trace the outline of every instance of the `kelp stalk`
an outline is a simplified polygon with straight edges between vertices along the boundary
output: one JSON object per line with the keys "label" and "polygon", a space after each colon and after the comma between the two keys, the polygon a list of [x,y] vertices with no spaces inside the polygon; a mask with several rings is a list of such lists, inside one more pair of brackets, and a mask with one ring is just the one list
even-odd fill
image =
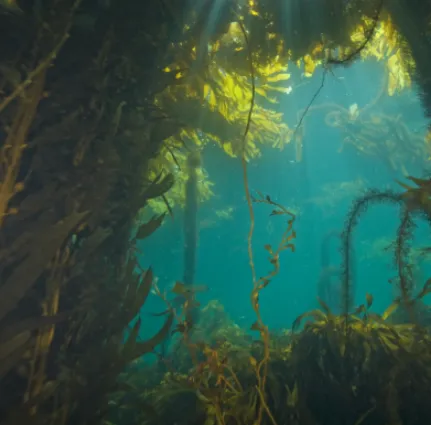
{"label": "kelp stalk", "polygon": [[[322,240],[321,249],[321,270],[318,282],[318,297],[334,311],[343,310],[343,298],[341,297],[342,281],[342,271],[330,258],[330,243],[333,238],[340,239],[342,235],[338,231],[332,230],[326,234]],[[355,252],[352,244],[349,248],[349,272],[350,288],[351,286],[349,297],[349,310],[354,306],[354,295],[356,286],[355,281],[356,272],[355,274]]]}
{"label": "kelp stalk", "polygon": [[183,283],[190,286],[194,284],[196,265],[196,257],[198,233],[197,223],[198,205],[198,184],[197,169],[200,165],[200,156],[198,152],[193,152],[189,155],[187,164],[188,168],[188,178],[185,189],[186,193],[185,198],[184,227],[184,270]]}
{"label": "kelp stalk", "polygon": [[251,295],[251,302],[257,318],[257,329],[259,329],[261,338],[264,345],[264,355],[262,360],[257,364],[256,371],[256,375],[258,383],[256,387],[261,401],[259,407],[257,419],[255,423],[260,424],[262,420],[263,412],[266,405],[265,398],[265,390],[269,357],[269,333],[268,328],[264,324],[260,313],[258,299],[260,281],[257,280],[255,267],[253,257],[253,251],[252,242],[254,230],[254,213],[252,199],[248,183],[248,174],[246,154],[247,138],[251,123],[251,120],[255,104],[255,75],[253,63],[253,58],[246,29],[239,19],[240,26],[247,48],[248,58],[250,69],[250,75],[252,88],[250,106],[246,125],[243,136],[241,161],[243,173],[243,179],[246,198],[249,211],[250,221],[250,226],[247,240],[248,246],[248,250],[249,262],[252,274],[253,288]]}
{"label": "kelp stalk", "polygon": [[[404,270],[408,266],[405,261],[407,254],[408,248],[407,244],[412,236],[412,223],[410,217],[411,210],[406,207],[404,200],[400,195],[388,191],[382,192],[372,190],[357,200],[354,204],[347,218],[344,230],[342,234],[343,269],[342,268],[343,290],[343,313],[346,319],[346,330],[352,294],[352,257],[351,253],[352,241],[352,232],[357,223],[359,217],[367,208],[372,203],[385,202],[394,203],[401,206],[402,210],[401,215],[401,223],[397,233],[397,237],[395,251],[395,263],[397,268],[401,293],[401,298],[406,307],[411,307],[410,299],[411,285],[410,273]],[[414,323],[414,314],[411,309],[410,314],[412,322]]]}

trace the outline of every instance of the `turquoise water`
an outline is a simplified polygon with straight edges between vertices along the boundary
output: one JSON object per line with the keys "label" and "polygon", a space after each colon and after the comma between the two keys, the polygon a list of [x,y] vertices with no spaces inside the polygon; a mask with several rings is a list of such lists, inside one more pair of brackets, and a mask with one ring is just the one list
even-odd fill
{"label": "turquoise water", "polygon": [[[402,191],[395,179],[406,181],[402,173],[393,171],[385,161],[375,156],[365,156],[349,146],[339,152],[344,137],[340,129],[327,126],[324,121],[326,110],[309,111],[304,120],[303,162],[297,163],[289,145],[282,151],[270,148],[262,149],[262,157],[249,163],[249,186],[252,191],[258,190],[289,209],[299,210],[294,226],[296,233],[296,252],[284,251],[280,257],[281,271],[260,295],[260,307],[264,322],[272,329],[289,328],[296,317],[306,311],[317,307],[317,284],[321,270],[321,244],[325,234],[333,230],[341,232],[353,200],[369,189]],[[203,153],[203,166],[214,185],[215,196],[209,201],[200,205],[198,220],[200,227],[197,260],[196,284],[205,284],[210,290],[198,296],[203,305],[211,299],[219,300],[233,320],[242,327],[249,328],[255,320],[250,301],[252,282],[247,251],[247,236],[250,222],[244,190],[240,160],[229,157],[216,145],[206,147]],[[374,205],[362,216],[354,233],[354,251],[356,266],[355,306],[365,302],[366,292],[374,295],[373,309],[380,313],[391,304],[395,292],[388,280],[396,276],[392,251],[376,253],[371,248],[383,240],[394,241],[399,223],[399,207],[392,205]],[[332,102],[347,109],[356,103],[360,109],[373,100],[381,89],[384,79],[384,63],[369,61],[334,70],[334,75],[328,72],[324,86],[312,107]],[[182,211],[174,211],[175,220],[166,219],[162,228],[141,244],[143,255],[139,260],[142,267],[152,266],[160,288],[168,288],[183,277],[183,258]],[[286,225],[286,218],[282,216],[270,217],[271,207],[263,204],[254,204],[256,226],[253,239],[255,263],[258,277],[266,274],[272,269],[263,246],[267,244],[277,244]],[[427,124],[417,96],[413,90],[391,97],[385,93],[369,112],[393,116],[401,114],[402,120],[410,130],[420,135],[425,134]],[[278,107],[289,127],[295,128],[298,112],[306,107],[321,84],[323,70],[317,70],[312,78],[304,80],[290,95],[282,96]],[[427,223],[418,219],[413,246],[420,246],[427,243]],[[419,164],[405,158],[406,169],[412,176],[423,176],[427,170],[427,160]],[[166,307],[157,296],[152,296],[144,308],[143,315],[162,310]],[[334,266],[340,265],[341,256],[335,239],[328,254]],[[330,203],[328,196],[344,181],[353,189],[339,193]],[[230,220],[217,219],[214,211],[230,207],[233,212]],[[154,318],[154,328],[144,330],[150,334],[160,326],[160,321]],[[425,261],[422,267],[424,279],[431,270]],[[424,281],[417,284],[422,288]]]}

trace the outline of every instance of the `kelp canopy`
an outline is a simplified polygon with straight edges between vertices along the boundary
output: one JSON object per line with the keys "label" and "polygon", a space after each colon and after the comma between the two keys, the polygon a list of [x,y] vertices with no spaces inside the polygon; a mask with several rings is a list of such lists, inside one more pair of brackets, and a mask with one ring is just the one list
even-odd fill
{"label": "kelp canopy", "polygon": [[[299,67],[307,79],[321,66],[324,78],[331,69],[371,55],[387,64],[387,91],[392,96],[416,81],[422,86],[424,106],[429,109],[429,46],[422,34],[428,32],[430,8],[424,2],[351,0],[292,1],[204,1],[192,7],[181,0],[162,0],[158,2],[71,0],[0,2],[1,59],[0,80],[0,424],[97,424],[113,420],[149,423],[259,424],[264,423],[330,423],[317,399],[325,391],[334,408],[347,400],[350,414],[340,410],[331,423],[423,423],[429,419],[424,407],[429,395],[429,338],[420,327],[398,328],[383,322],[390,316],[374,317],[367,313],[371,300],[357,312],[360,318],[336,317],[330,312],[312,314],[317,321],[296,337],[271,335],[259,315],[259,295],[279,269],[279,253],[294,249],[294,215],[262,194],[253,199],[246,188],[252,218],[253,202],[266,204],[289,222],[278,247],[267,246],[273,271],[267,276],[253,281],[251,299],[258,319],[252,327],[262,339],[252,342],[236,328],[221,341],[187,341],[190,325],[169,305],[163,326],[147,341],[137,339],[142,324],[138,314],[153,285],[153,270],[140,270],[136,258],[136,241],[152,234],[162,223],[166,212],[184,204],[184,165],[189,150],[215,141],[229,156],[241,157],[246,181],[247,161],[259,156],[264,144],[279,148],[294,141],[300,160],[301,130],[307,110],[289,127],[275,108],[277,97],[296,89],[289,69]],[[128,379],[118,379],[130,363],[155,349],[169,334],[174,322],[188,353],[184,364],[166,374],[163,367],[152,376],[156,385],[134,388]],[[429,182],[417,180],[418,188],[406,187],[406,196],[396,201],[429,217]],[[183,419],[159,418],[178,397],[183,406],[192,406],[196,416]],[[347,252],[357,211],[371,199],[394,199],[389,196],[373,196],[357,204],[347,224],[344,241]],[[399,267],[404,306],[409,311],[408,278]],[[200,199],[211,197],[211,183],[202,178]],[[140,213],[151,207],[157,215],[147,222],[140,222]],[[377,379],[368,382],[377,363],[388,367]],[[405,396],[414,390],[421,393],[413,406]],[[192,297],[180,287],[175,288],[189,305]],[[410,218],[406,214],[400,234],[404,236]],[[346,300],[349,286],[348,259],[345,274]],[[362,139],[352,130],[352,143]],[[218,306],[212,306],[213,315],[221,314]],[[402,264],[402,251],[397,251],[398,264]],[[133,405],[133,409],[124,415],[124,406]]]}

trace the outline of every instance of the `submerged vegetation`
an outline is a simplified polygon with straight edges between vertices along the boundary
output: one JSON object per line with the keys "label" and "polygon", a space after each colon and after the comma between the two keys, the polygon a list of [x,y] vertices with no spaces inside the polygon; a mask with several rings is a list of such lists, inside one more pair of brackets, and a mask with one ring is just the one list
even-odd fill
{"label": "submerged vegetation", "polygon": [[[429,32],[430,5],[412,6],[412,2],[371,0],[325,0],[318,12],[312,2],[292,0],[291,11],[280,1],[205,1],[189,10],[183,0],[165,0],[157,2],[69,0],[1,2],[0,129],[0,423],[37,425],[132,424],[276,425],[421,424],[431,421],[428,401],[431,394],[430,313],[422,299],[431,291],[430,279],[414,294],[410,245],[414,216],[431,220],[431,184],[428,178],[409,177],[413,185],[401,183],[400,193],[369,191],[354,203],[341,234],[343,261],[337,276],[341,289],[342,310],[336,311],[322,298],[319,309],[300,315],[291,329],[273,333],[262,319],[259,302],[263,291],[278,273],[286,251],[295,252],[296,231],[295,214],[260,191],[253,195],[248,185],[248,165],[267,148],[293,149],[295,161],[302,162],[304,135],[308,117],[318,108],[327,111],[324,123],[344,133],[344,142],[364,155],[377,157],[392,170],[408,176],[417,173],[429,151],[429,134],[417,135],[400,118],[373,110],[383,95],[398,96],[415,81],[421,87],[424,110],[431,112],[430,49],[422,34]],[[250,300],[256,319],[251,328],[257,339],[228,319],[220,303],[199,307],[193,269],[197,239],[196,208],[216,192],[201,163],[190,159],[211,144],[241,162],[250,220],[247,246],[252,276]],[[382,315],[372,312],[372,294],[358,308],[352,300],[352,234],[359,217],[372,203],[389,201],[399,207],[402,215],[393,248],[399,295]],[[139,264],[139,241],[153,235],[168,217],[175,220],[179,208],[189,209],[189,267],[170,293],[159,290],[151,268],[143,270]],[[379,60],[386,75],[381,91],[366,107],[314,104],[327,78],[337,67],[368,58]],[[265,245],[271,271],[260,277],[253,260],[254,208],[269,207],[271,216],[286,222],[278,245]],[[321,85],[304,111],[279,112],[276,104],[320,71]],[[139,313],[152,290],[166,303],[162,325],[148,339],[141,339],[147,318]],[[143,355],[156,354],[157,363],[149,365]],[[340,186],[341,197],[353,188]],[[167,338],[173,339],[168,350],[163,350]]]}

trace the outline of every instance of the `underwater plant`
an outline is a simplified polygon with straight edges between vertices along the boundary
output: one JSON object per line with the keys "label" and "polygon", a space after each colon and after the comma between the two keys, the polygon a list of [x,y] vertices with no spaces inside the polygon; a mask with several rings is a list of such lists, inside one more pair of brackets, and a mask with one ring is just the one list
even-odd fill
{"label": "underwater plant", "polygon": [[[177,284],[174,293],[182,299],[182,317],[176,317],[178,308],[168,306],[163,327],[145,342],[138,339],[147,319],[138,315],[153,285],[152,269],[138,270],[136,242],[156,232],[174,206],[186,206],[186,183],[197,176],[200,201],[212,197],[212,186],[201,167],[190,173],[185,165],[189,149],[213,141],[228,154],[241,159],[251,222],[248,244],[252,269],[253,203],[247,180],[247,165],[266,145],[280,149],[294,141],[299,162],[302,154],[303,129],[292,130],[274,108],[279,93],[285,95],[296,89],[292,69],[296,64],[308,79],[319,65],[329,70],[366,54],[387,59],[389,95],[407,87],[417,74],[426,88],[426,56],[413,47],[414,32],[402,25],[395,10],[393,24],[383,19],[381,1],[325,0],[321,19],[314,23],[314,2],[293,1],[292,25],[285,26],[284,2],[250,1],[242,3],[209,1],[195,3],[188,14],[183,0],[153,2],[52,0],[40,2],[21,2],[22,17],[0,13],[2,56],[0,60],[0,378],[0,422],[7,424],[106,424],[115,408],[121,423],[135,422],[136,416],[128,417],[124,407],[136,395],[141,423],[227,424],[310,423],[345,425],[356,415],[354,422],[399,423],[407,417],[429,422],[429,338],[412,327],[391,327],[369,313],[370,297],[359,321],[349,315],[350,334],[356,338],[355,348],[343,351],[342,321],[321,310],[319,320],[299,335],[273,335],[259,315],[259,295],[280,268],[279,253],[294,249],[293,213],[259,193],[253,201],[271,205],[275,214],[288,219],[279,247],[266,246],[272,269],[262,278],[253,277],[251,299],[258,321],[252,326],[261,339],[253,342],[234,326],[214,332],[218,338],[201,344],[192,338],[187,312],[194,306],[194,291]],[[138,367],[141,355],[151,353],[172,330],[195,356],[191,371],[170,372],[140,394],[121,380],[127,367]],[[420,188],[409,188],[399,203],[408,207],[397,242],[405,247],[413,209],[430,214],[427,182],[418,180]],[[397,253],[401,285],[408,289],[408,268],[402,254]],[[89,15],[97,20],[92,33],[77,24],[76,15]],[[331,393],[330,406],[347,406],[328,417],[321,395]],[[220,306],[212,305],[201,314],[212,312],[211,327],[221,317]],[[399,46],[394,26],[411,46]],[[199,9],[213,10],[219,5],[216,21]],[[419,30],[426,33],[424,19],[415,15]],[[356,212],[348,222],[347,232],[353,230]],[[358,364],[365,373],[357,377]],[[143,367],[145,383],[150,373]],[[402,125],[395,125],[395,132],[403,131]],[[358,211],[369,201],[358,204]]]}
{"label": "underwater plant", "polygon": [[[351,258],[350,254],[352,233],[360,215],[367,209],[370,204],[381,202],[389,202],[400,206],[400,222],[394,247],[394,262],[396,266],[399,288],[400,286],[401,295],[398,302],[402,303],[405,308],[409,309],[410,318],[413,323],[415,322],[414,313],[412,306],[413,276],[413,269],[411,265],[408,261],[409,257],[409,244],[412,237],[413,223],[412,218],[414,214],[423,215],[429,222],[431,217],[429,205],[430,193],[428,180],[410,177],[408,178],[418,185],[418,188],[413,188],[404,184],[401,185],[407,189],[405,193],[398,194],[388,191],[383,192],[372,190],[356,200],[347,218],[342,236],[343,244],[343,285],[344,313],[347,319],[352,289],[350,274],[351,270]],[[424,288],[416,299],[422,298],[429,290],[429,286],[428,281],[424,284]]]}
{"label": "underwater plant", "polygon": [[[341,275],[342,277],[340,266],[338,266],[331,261],[330,252],[330,242],[335,238],[336,241],[341,238],[341,234],[335,231],[331,231],[325,234],[321,244],[321,254],[320,258],[321,270],[317,286],[317,290],[318,298],[322,301],[335,313],[339,313],[342,307],[341,302],[341,282],[342,284]],[[355,254],[352,247],[350,252],[351,258],[351,271],[352,289],[353,295],[356,289],[355,280],[355,271],[353,265],[355,262]],[[354,304],[354,296],[351,297],[349,310],[351,310]]]}

